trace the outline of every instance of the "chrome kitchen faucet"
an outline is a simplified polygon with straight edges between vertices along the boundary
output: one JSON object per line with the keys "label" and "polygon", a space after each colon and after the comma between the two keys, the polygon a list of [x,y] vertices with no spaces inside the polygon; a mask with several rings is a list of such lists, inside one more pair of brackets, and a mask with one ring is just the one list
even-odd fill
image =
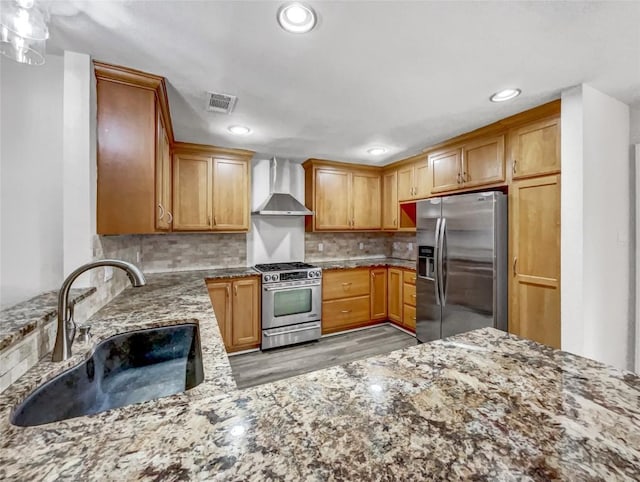
{"label": "chrome kitchen faucet", "polygon": [[71,286],[75,279],[85,272],[97,267],[102,267],[106,266],[119,268],[125,271],[130,280],[133,287],[140,287],[146,284],[145,278],[141,270],[133,264],[125,261],[114,259],[104,259],[82,265],[72,272],[64,281],[58,294],[58,313],[56,339],[53,351],[52,360],[53,362],[63,361],[71,357],[71,347],[75,337],[76,329],[76,325],[73,319],[73,309],[68,309],[68,298]]}

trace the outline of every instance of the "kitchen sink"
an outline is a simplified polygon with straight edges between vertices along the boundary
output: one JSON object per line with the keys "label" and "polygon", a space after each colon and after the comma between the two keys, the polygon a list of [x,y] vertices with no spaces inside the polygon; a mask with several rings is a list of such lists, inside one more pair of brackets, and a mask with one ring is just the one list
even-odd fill
{"label": "kitchen sink", "polygon": [[203,372],[199,333],[197,324],[183,324],[128,332],[111,337],[98,344],[90,358],[50,380],[32,392],[12,413],[11,422],[18,426],[33,426],[97,413],[111,409],[168,396],[191,389],[203,381]]}

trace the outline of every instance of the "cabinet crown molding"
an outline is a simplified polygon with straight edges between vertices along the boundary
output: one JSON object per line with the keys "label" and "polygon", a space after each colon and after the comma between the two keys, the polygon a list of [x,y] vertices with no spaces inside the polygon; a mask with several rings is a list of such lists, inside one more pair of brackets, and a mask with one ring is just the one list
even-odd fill
{"label": "cabinet crown molding", "polygon": [[164,77],[121,66],[114,65],[101,62],[94,60],[93,62],[96,79],[117,83],[140,88],[154,91],[156,96],[170,144],[174,143],[174,135],[166,86],[166,82]]}
{"label": "cabinet crown molding", "polygon": [[175,142],[173,145],[174,152],[185,153],[193,153],[206,154],[219,157],[230,158],[241,160],[250,160],[254,156],[255,152],[250,150],[230,148],[225,148],[216,146],[200,144],[180,142]]}

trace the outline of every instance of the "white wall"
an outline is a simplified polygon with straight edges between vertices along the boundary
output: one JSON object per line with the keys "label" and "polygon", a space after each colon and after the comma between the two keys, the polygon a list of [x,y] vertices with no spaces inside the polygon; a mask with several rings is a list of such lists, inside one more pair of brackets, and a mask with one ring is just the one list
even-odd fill
{"label": "white wall", "polygon": [[47,56],[45,65],[37,67],[23,65],[0,57],[0,107],[2,128],[0,132],[0,169],[1,173],[0,204],[0,267],[0,307],[6,307],[45,291],[57,288],[62,280],[62,142],[63,82],[64,63],[61,56]]}
{"label": "white wall", "polygon": [[640,144],[640,104],[630,110],[630,144]]}
{"label": "white wall", "polygon": [[[90,55],[66,51],[64,55],[63,146],[63,191],[64,261],[63,270],[65,276],[79,266],[92,260],[93,256],[92,249],[93,237],[96,232],[96,192],[97,188],[96,137],[96,95],[95,80]],[[89,275],[85,274],[74,283],[74,287],[89,286]]]}
{"label": "white wall", "polygon": [[632,368],[633,356],[629,341],[633,321],[630,306],[630,267],[632,255],[630,251],[630,167],[629,144],[629,107],[585,84],[562,94],[562,156],[563,162],[562,185],[562,348],[621,368]]}
{"label": "white wall", "polygon": [[[250,267],[255,264],[288,261],[304,261],[304,216],[252,216],[252,227],[247,236],[247,263]],[[290,193],[304,205],[304,171],[300,164],[278,160],[278,179],[273,187],[275,191]],[[270,175],[270,161],[266,159],[257,159],[252,161],[252,211],[258,207],[269,195],[271,182]]]}

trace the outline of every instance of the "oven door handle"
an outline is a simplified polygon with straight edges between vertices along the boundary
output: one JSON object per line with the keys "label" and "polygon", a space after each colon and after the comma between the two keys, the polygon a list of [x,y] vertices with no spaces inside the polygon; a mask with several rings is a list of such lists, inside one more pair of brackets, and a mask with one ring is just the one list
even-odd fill
{"label": "oven door handle", "polygon": [[319,287],[321,283],[316,283],[318,284],[301,285],[297,286],[281,287],[264,287],[264,291],[286,291],[299,289],[310,288]]}
{"label": "oven door handle", "polygon": [[319,328],[319,325],[316,324],[316,325],[308,327],[293,329],[294,330],[283,331],[275,333],[268,333],[268,331],[263,331],[263,336],[269,337],[276,336],[298,332],[311,330]]}

